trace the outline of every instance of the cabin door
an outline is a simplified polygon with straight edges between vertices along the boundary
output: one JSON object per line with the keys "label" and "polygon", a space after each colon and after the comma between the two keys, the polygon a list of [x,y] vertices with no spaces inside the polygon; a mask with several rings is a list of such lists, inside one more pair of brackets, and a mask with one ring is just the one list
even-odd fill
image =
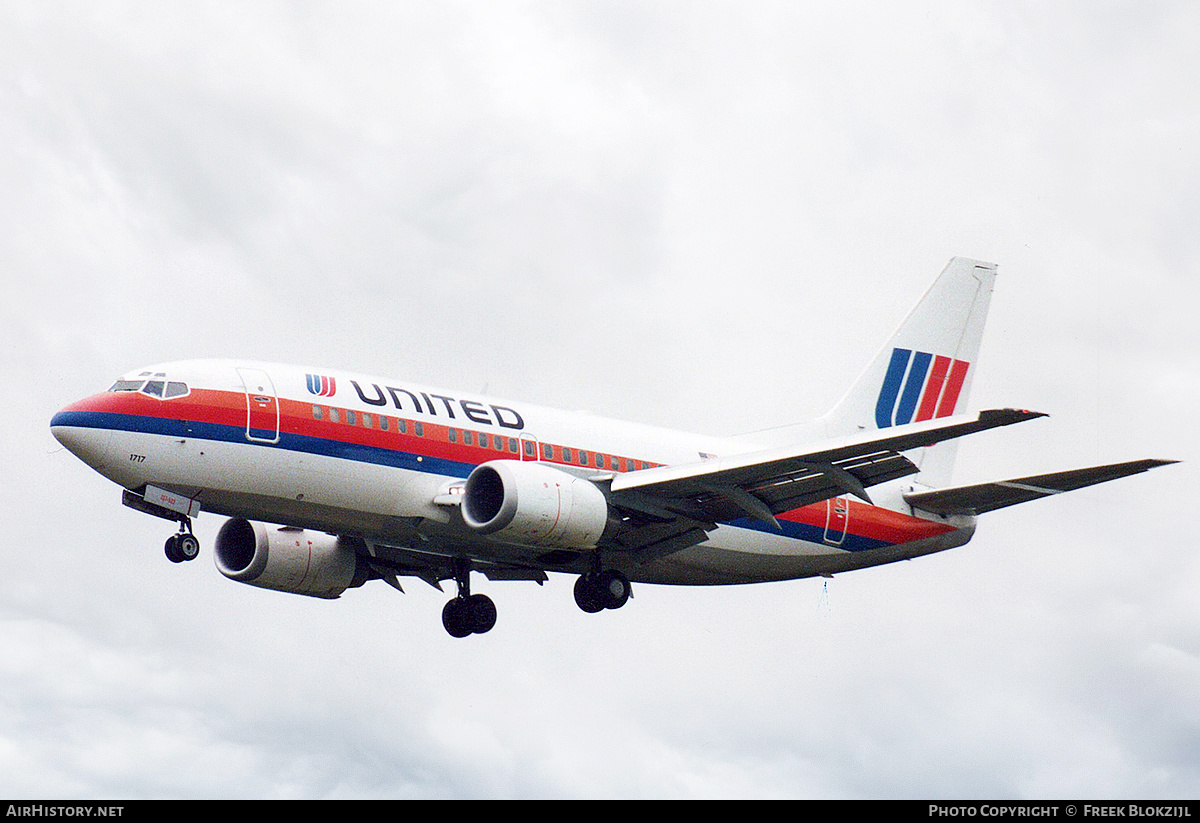
{"label": "cabin door", "polygon": [[847,529],[849,517],[849,500],[845,495],[827,499],[827,518],[824,539],[827,544],[840,546],[844,540]]}
{"label": "cabin door", "polygon": [[245,392],[247,411],[246,439],[255,442],[276,443],[280,440],[279,425],[279,404],[273,383],[267,373],[261,369],[247,368],[237,368]]}

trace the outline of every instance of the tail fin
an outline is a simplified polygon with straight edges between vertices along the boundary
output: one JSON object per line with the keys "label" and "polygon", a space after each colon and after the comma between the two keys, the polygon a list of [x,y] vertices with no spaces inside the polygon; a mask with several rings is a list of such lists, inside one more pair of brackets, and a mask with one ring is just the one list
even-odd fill
{"label": "tail fin", "polygon": [[[954,257],[918,304],[845,395],[823,419],[830,435],[846,434],[946,416],[965,410],[996,273],[996,265]],[[944,485],[950,481],[957,441],[953,440],[926,448],[915,461],[920,467],[917,481],[929,485]]]}

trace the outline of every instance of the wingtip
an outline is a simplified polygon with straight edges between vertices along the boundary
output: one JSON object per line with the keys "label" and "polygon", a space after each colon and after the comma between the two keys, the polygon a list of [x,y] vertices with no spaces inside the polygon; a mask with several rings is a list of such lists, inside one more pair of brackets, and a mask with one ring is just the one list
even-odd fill
{"label": "wingtip", "polygon": [[994,422],[998,425],[1005,425],[1049,416],[1045,413],[1024,409],[1005,408],[984,410],[979,413],[979,419]]}

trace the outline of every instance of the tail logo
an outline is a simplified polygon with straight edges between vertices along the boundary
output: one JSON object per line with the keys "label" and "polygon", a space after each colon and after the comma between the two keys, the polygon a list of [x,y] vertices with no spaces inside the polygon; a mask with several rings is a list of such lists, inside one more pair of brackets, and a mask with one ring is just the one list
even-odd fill
{"label": "tail logo", "polygon": [[894,348],[877,402],[875,416],[877,427],[883,428],[952,415],[955,410],[970,364],[966,362],[939,355],[899,348]]}
{"label": "tail logo", "polygon": [[326,375],[306,374],[307,390],[312,394],[323,397],[332,397],[336,391],[336,383],[335,378]]}

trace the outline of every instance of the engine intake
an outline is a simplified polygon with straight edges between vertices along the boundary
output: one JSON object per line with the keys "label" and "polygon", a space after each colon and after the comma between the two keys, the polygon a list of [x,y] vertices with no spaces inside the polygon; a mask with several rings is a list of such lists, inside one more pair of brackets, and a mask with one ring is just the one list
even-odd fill
{"label": "engine intake", "polygon": [[594,546],[603,533],[609,518],[609,507],[604,495],[597,486],[587,480],[539,463],[500,460],[485,463],[475,468],[467,478],[461,508],[463,520],[469,528],[479,533],[530,546],[568,548],[586,548]]}
{"label": "engine intake", "polygon": [[220,573],[233,580],[264,588],[328,599],[338,598],[348,587],[361,584],[362,580],[356,580],[358,565],[356,551],[344,539],[321,533],[315,533],[293,528],[276,528],[234,517],[226,522],[218,532],[214,549],[215,562]]}

